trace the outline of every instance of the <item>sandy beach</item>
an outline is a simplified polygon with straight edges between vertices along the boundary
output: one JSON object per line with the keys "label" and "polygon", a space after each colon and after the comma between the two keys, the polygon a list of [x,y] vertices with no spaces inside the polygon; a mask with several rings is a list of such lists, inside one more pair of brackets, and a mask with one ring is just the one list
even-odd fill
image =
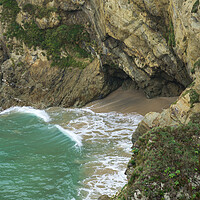
{"label": "sandy beach", "polygon": [[86,105],[87,107],[89,106],[93,111],[98,112],[111,112],[113,111],[123,113],[128,113],[135,112],[140,114],[143,115],[147,114],[149,112],[160,112],[164,109],[168,108],[169,107],[171,103],[175,102],[178,97],[158,97],[151,99],[147,99],[144,94],[140,91],[136,90],[124,90],[120,87],[119,89],[110,94],[105,98],[100,100],[97,100]]}

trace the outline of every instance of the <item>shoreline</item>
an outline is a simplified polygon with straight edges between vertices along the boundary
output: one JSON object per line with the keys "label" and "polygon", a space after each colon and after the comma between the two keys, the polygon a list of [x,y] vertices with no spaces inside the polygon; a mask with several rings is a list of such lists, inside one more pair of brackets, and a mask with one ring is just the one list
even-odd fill
{"label": "shoreline", "polygon": [[124,90],[120,88],[110,94],[106,97],[104,99],[96,100],[87,104],[83,107],[89,107],[92,111],[101,113],[106,112],[118,112],[126,114],[127,113],[137,113],[144,116],[146,114],[150,112],[160,112],[164,109],[167,109],[174,102],[175,102],[178,97],[156,97],[151,99],[147,99],[144,94],[140,91],[135,89]]}

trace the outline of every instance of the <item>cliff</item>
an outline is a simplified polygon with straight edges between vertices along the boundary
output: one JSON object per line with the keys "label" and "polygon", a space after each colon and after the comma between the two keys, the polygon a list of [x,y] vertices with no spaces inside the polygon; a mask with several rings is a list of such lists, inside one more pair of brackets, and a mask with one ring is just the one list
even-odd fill
{"label": "cliff", "polygon": [[[144,92],[147,98],[158,96],[175,96],[180,95],[179,99],[172,105],[161,113],[150,113],[146,115],[134,134],[132,140],[134,144],[133,155],[126,171],[129,183],[114,199],[199,199],[199,138],[198,114],[200,110],[200,45],[200,9],[199,0],[136,0],[42,0],[0,0],[0,11],[1,15],[0,34],[0,107],[5,108],[15,105],[30,105],[41,108],[52,106],[82,106],[91,101],[105,96],[125,83],[127,83]],[[179,160],[170,159],[174,152]],[[166,149],[166,157],[162,156]],[[163,157],[162,163],[157,162]],[[184,169],[184,162],[188,163]],[[180,138],[188,138],[188,141]],[[175,165],[177,161],[181,165]],[[150,161],[148,165],[143,164]]]}
{"label": "cliff", "polygon": [[[135,87],[142,89],[148,98],[156,96],[177,96],[187,87],[198,73],[199,48],[198,21],[198,10],[193,7],[193,3],[169,1],[128,1],[124,0],[98,1],[93,0],[87,1],[54,0],[50,1],[44,0],[33,1],[29,0],[17,1],[1,0],[1,25],[0,29],[1,47],[1,81],[0,86],[2,102],[0,106],[5,107],[12,105],[33,105],[38,107],[83,105],[92,100],[103,97],[120,86],[125,81],[130,80]],[[185,11],[189,9],[195,9],[189,13]],[[89,74],[97,75],[90,78]],[[83,95],[86,90],[87,95]]]}
{"label": "cliff", "polygon": [[40,108],[52,106],[61,106],[65,107],[74,106],[82,106],[91,101],[97,99],[102,98],[119,87],[128,76],[119,69],[113,71],[113,67],[108,68],[103,66],[100,58],[95,49],[97,46],[92,26],[87,15],[82,9],[83,3],[73,3],[69,1],[52,2],[48,1],[24,1],[2,0],[0,3],[1,21],[0,30],[0,61],[1,65],[0,72],[0,107],[5,108],[16,105],[29,105]]}

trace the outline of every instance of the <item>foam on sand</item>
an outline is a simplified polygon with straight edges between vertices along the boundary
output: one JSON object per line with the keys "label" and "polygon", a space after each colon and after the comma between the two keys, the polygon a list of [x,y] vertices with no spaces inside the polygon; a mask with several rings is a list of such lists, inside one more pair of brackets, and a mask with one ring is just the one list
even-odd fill
{"label": "foam on sand", "polygon": [[62,124],[66,128],[82,138],[83,140],[84,149],[87,149],[87,162],[83,162],[83,166],[84,171],[88,176],[82,181],[82,185],[79,189],[79,196],[84,200],[90,200],[94,199],[98,196],[105,194],[111,196],[124,186],[126,182],[126,177],[124,173],[128,162],[131,156],[131,137],[137,126],[142,119],[144,117],[136,113],[130,113],[126,114],[114,112],[104,113],[96,113],[90,110],[92,109],[88,107],[83,109],[76,109],[72,111],[78,115],[66,124]]}

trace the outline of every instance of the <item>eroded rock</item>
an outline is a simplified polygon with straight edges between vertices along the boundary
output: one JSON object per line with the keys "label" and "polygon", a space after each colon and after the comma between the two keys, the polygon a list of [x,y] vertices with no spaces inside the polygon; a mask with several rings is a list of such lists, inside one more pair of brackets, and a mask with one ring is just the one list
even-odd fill
{"label": "eroded rock", "polygon": [[108,94],[112,91],[120,86],[121,80],[116,78],[111,79],[102,72],[101,71],[99,60],[95,60],[84,69],[74,68],[65,69],[59,68],[52,68],[48,62],[49,61],[43,61],[40,59],[35,60],[35,62],[30,65],[25,65],[20,61],[20,57],[14,61],[10,59],[3,63],[1,67],[3,84],[0,89],[0,93],[1,99],[0,106],[5,109],[11,106],[18,105],[30,105],[35,107],[42,108],[50,106],[61,106],[65,107],[76,106],[82,106],[91,101],[95,99],[101,98]]}

